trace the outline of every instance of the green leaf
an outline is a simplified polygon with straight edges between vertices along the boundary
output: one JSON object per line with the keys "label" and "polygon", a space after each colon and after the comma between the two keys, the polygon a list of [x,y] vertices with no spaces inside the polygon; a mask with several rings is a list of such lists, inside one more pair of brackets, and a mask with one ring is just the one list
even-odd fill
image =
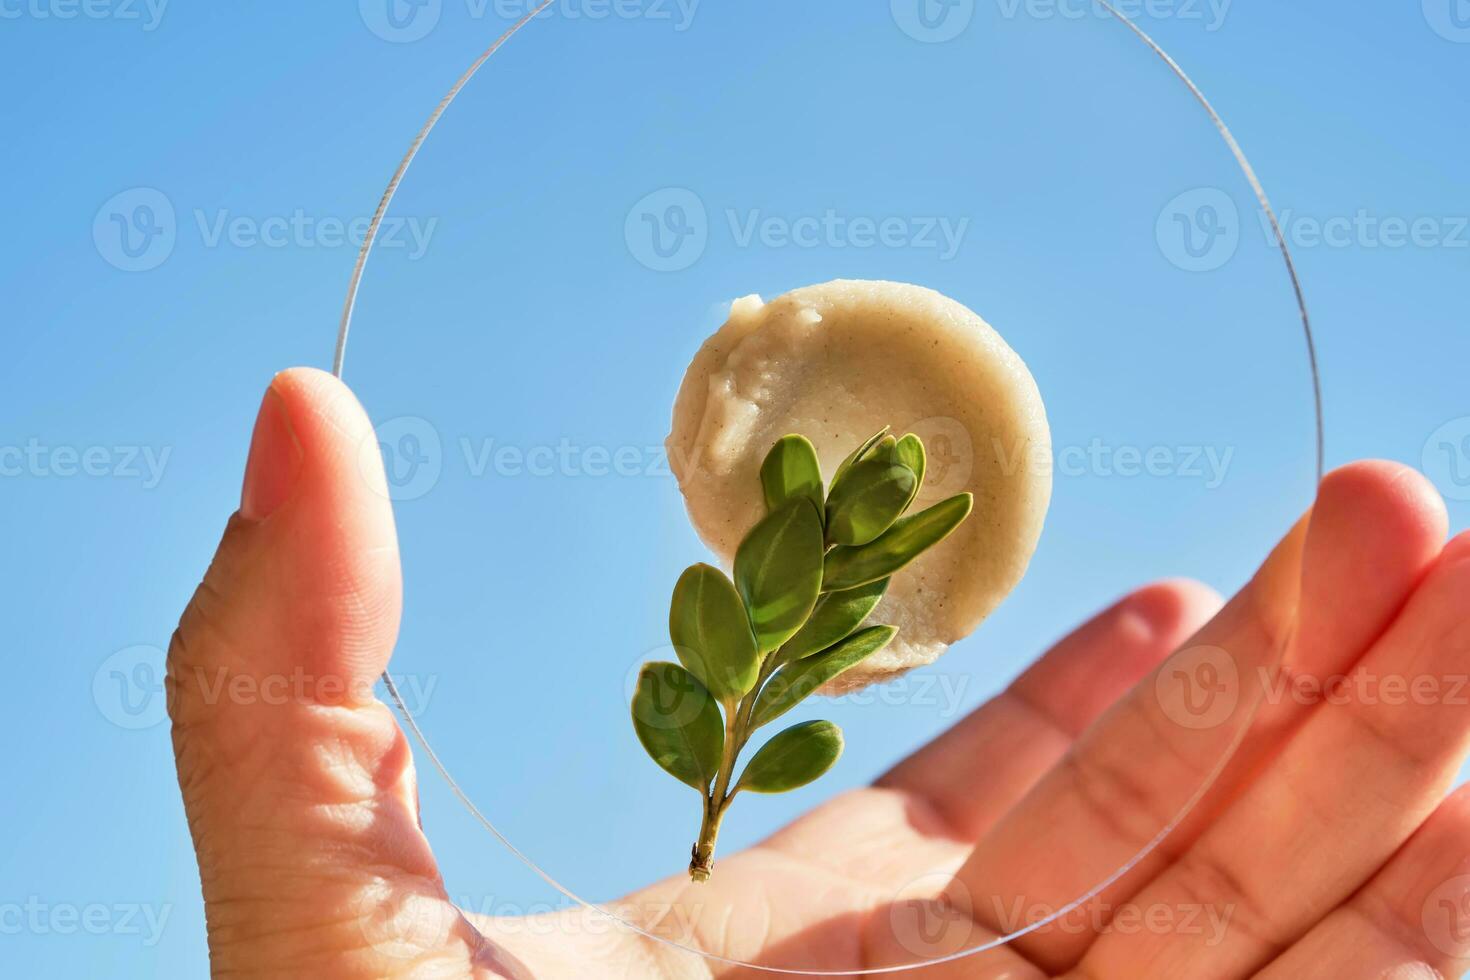
{"label": "green leaf", "polygon": [[780,653],[782,663],[789,663],[822,651],[846,638],[859,628],[885,593],[888,583],[887,578],[855,589],[823,594],[800,631],[782,646]]}
{"label": "green leaf", "polygon": [[[906,466],[915,473],[917,479],[914,490],[914,497],[916,497],[922,485],[926,470],[926,452],[920,437],[910,432],[896,443],[895,452],[895,460],[899,463]],[[912,496],[908,504],[913,502]]]}
{"label": "green leaf", "polygon": [[834,765],[842,753],[843,737],[840,728],[830,721],[811,721],[788,728],[777,735],[756,753],[742,775],[736,788],[761,793],[779,793],[797,789],[817,779]]}
{"label": "green leaf", "polygon": [[967,492],[947,499],[919,513],[902,518],[876,540],[862,546],[833,548],[825,558],[823,589],[829,591],[850,589],[888,577],[900,570],[951,533],[968,517],[973,507],[973,495]]}
{"label": "green leaf", "polygon": [[670,611],[669,626],[671,641],[681,662],[720,701],[737,700],[754,687],[759,675],[760,663],[751,626],[739,593],[723,572],[706,564],[695,564],[682,574],[674,590]]}
{"label": "green leaf", "polygon": [[836,544],[853,546],[867,544],[888,529],[903,513],[917,490],[917,476],[910,468],[878,457],[857,462],[833,489],[827,502],[826,523],[828,540]]}
{"label": "green leaf", "polygon": [[834,475],[832,481],[834,488],[849,469],[857,462],[862,459],[888,434],[890,427],[886,426],[871,436],[849,454],[839,466]]}
{"label": "green leaf", "polygon": [[639,740],[651,758],[663,769],[691,787],[706,793],[720,766],[724,740],[724,724],[714,699],[692,674],[679,665],[665,662],[653,662],[642,667],[631,707],[633,723]]}
{"label": "green leaf", "polygon": [[810,614],[821,591],[824,547],[822,526],[816,507],[806,498],[793,501],[761,521],[749,532],[737,550],[734,567],[736,585],[748,611],[759,652],[764,654],[774,650],[796,633]]}
{"label": "green leaf", "polygon": [[896,448],[897,440],[893,435],[889,434],[884,436],[865,454],[864,459],[877,459],[892,462],[897,462]]}
{"label": "green leaf", "polygon": [[823,484],[816,452],[811,442],[801,435],[787,435],[777,442],[767,455],[761,469],[761,479],[768,512],[773,513],[793,499],[809,498],[820,510],[823,502]]}
{"label": "green leaf", "polygon": [[752,725],[758,727],[770,723],[794,707],[824,684],[888,645],[899,631],[895,626],[877,625],[860,631],[821,653],[787,664],[775,673],[758,695],[752,714]]}

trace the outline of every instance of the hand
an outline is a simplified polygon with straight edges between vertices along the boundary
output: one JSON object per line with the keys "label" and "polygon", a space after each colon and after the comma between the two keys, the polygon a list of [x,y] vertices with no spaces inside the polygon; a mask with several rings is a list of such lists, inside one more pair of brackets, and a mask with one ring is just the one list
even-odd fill
{"label": "hand", "polygon": [[[1382,686],[1348,683],[1333,697],[1279,696],[1265,700],[1237,754],[1189,818],[1135,869],[1078,912],[988,953],[907,975],[929,978],[1322,978],[1458,976],[1470,963],[1470,796],[1447,793],[1467,751],[1470,711],[1454,682],[1470,661],[1470,537],[1444,544],[1445,510],[1423,478],[1395,465],[1365,462],[1330,475],[1313,510],[1276,548],[1251,583],[1224,608],[1203,586],[1171,581],[1137,591],[1059,643],[1008,689],[867,789],[840,796],[749,851],[721,860],[712,885],[666,880],[618,906],[651,928],[725,956],[852,973],[974,946],[1007,929],[1006,910],[1063,905],[1091,889],[1158,832],[1205,779],[1240,724],[1190,725],[1173,678],[1200,666],[1200,647],[1218,648],[1237,672],[1242,711],[1282,645],[1290,690],[1311,692],[1310,680],[1345,675]],[[213,971],[218,975],[275,977],[750,977],[622,931],[588,927],[592,912],[563,912],[538,925],[464,916],[451,906],[419,822],[411,752],[392,715],[370,692],[395,643],[401,592],[395,533],[386,493],[360,470],[357,450],[372,428],[350,392],[327,374],[292,370],[274,379],[257,421],[240,507],[170,646],[168,683],[178,774],[202,877]],[[307,679],[288,700],[218,698],[222,675],[265,686],[273,678]],[[1419,695],[1389,697],[1388,678],[1420,681]],[[913,875],[939,867],[955,872],[926,882]]]}

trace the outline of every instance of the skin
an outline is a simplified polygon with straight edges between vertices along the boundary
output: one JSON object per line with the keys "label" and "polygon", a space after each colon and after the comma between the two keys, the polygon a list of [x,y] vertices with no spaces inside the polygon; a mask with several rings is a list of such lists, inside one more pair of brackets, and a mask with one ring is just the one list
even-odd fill
{"label": "skin", "polygon": [[[1423,477],[1391,463],[1356,463],[1329,476],[1312,511],[1274,548],[1254,579],[1225,606],[1201,585],[1173,580],[1141,588],[1064,639],[1005,691],[867,788],[831,800],[757,847],[718,862],[719,888],[670,879],[629,897],[620,911],[720,954],[852,974],[975,945],[1003,928],[995,898],[1064,902],[1082,893],[1135,851],[1201,782],[1236,726],[1191,727],[1163,691],[1202,646],[1223,650],[1247,679],[1279,651],[1296,681],[1334,677],[1453,679],[1470,663],[1470,536],[1446,542],[1445,509]],[[411,751],[391,712],[370,694],[396,640],[401,584],[393,521],[380,470],[358,460],[372,427],[348,389],[320,371],[294,370],[273,379],[256,426],[241,505],[170,646],[168,691],[180,785],[199,859],[213,973],[241,977],[722,977],[769,975],[720,967],[565,911],[535,922],[465,917],[451,905],[419,819]],[[1470,794],[1449,791],[1470,746],[1466,693],[1395,699],[1352,683],[1335,699],[1279,698],[1263,705],[1217,784],[1173,835],[1081,914],[982,955],[913,973],[924,978],[1383,977],[1399,980],[1461,975],[1470,965]],[[1162,909],[1229,913],[1225,928],[1138,927],[1134,914]],[[218,696],[220,675],[260,682],[305,677],[288,699]],[[948,868],[954,873],[914,882],[913,868]]]}

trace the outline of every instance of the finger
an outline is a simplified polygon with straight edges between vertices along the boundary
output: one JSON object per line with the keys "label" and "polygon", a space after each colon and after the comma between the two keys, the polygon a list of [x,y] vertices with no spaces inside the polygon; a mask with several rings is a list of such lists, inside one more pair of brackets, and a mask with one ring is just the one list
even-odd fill
{"label": "finger", "polygon": [[1366,976],[1405,980],[1463,976],[1470,968],[1470,845],[1470,791],[1462,789],[1447,799],[1373,880],[1256,975],[1261,980],[1292,980],[1305,976]]}
{"label": "finger", "polygon": [[1232,925],[1221,941],[1206,947],[1200,934],[1106,932],[1080,964],[1088,974],[1108,976],[1125,963],[1145,962],[1163,975],[1243,977],[1267,962],[1360,887],[1413,832],[1445,796],[1470,748],[1470,703],[1464,670],[1470,659],[1470,633],[1464,611],[1470,607],[1470,537],[1453,541],[1397,621],[1342,682],[1324,690],[1314,682],[1283,690],[1281,697],[1321,705],[1267,770],[1194,845],[1133,900],[1141,907],[1183,908],[1208,902],[1234,909]]}
{"label": "finger", "polygon": [[273,973],[331,965],[331,975],[381,975],[385,951],[396,960],[466,953],[473,941],[468,928],[444,901],[435,862],[418,827],[410,752],[389,711],[372,697],[372,681],[386,664],[399,625],[400,585],[396,538],[380,462],[362,446],[374,447],[371,425],[350,392],[328,374],[293,370],[274,379],[262,402],[247,463],[241,505],[170,644],[167,681],[178,775],[200,866],[214,970]]}
{"label": "finger", "polygon": [[1110,705],[1210,619],[1220,606],[1219,596],[1203,584],[1183,580],[1158,583],[1134,592],[1067,636],[1004,691],[898,765],[876,784],[911,794],[934,810],[950,834],[960,839],[975,840],[1030,789],[1072,745],[1074,739]]}
{"label": "finger", "polygon": [[[992,897],[978,908],[988,926],[1005,933],[1059,913],[1139,855],[1184,809],[1235,744],[1252,708],[1259,703],[1260,674],[1284,662],[1288,669],[1341,670],[1351,665],[1391,620],[1440,550],[1446,520],[1442,503],[1424,481],[1400,467],[1375,463],[1350,466],[1325,479],[1314,512],[1287,536],[1253,579],[1202,632],[1096,723],[1053,771],[980,842],[958,877],[973,893]],[[1093,940],[1108,913],[1160,871],[1239,790],[1274,751],[1282,733],[1299,723],[1306,707],[1287,703],[1262,707],[1254,727],[1212,789],[1181,827],[1090,902],[1016,940],[1019,948],[1036,963],[1058,972],[1071,966]],[[1232,684],[1189,688],[1202,664],[1230,671]],[[1308,635],[1297,624],[1313,623],[1321,635]]]}

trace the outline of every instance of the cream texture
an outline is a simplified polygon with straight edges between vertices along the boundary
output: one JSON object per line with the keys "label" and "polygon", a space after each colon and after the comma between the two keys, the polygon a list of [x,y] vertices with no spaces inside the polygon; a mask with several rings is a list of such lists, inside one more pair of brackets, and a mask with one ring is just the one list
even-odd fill
{"label": "cream texture", "polygon": [[677,395],[667,449],[695,528],[728,569],[742,536],[764,515],[759,470],[767,451],[783,435],[800,432],[815,444],[826,480],[856,444],[886,424],[898,435],[913,431],[924,440],[929,470],[912,512],[965,490],[975,494],[974,512],[954,534],[898,574],[869,621],[894,624],[901,630],[892,645],[830,683],[821,693],[843,694],[933,662],[953,643],[972,632],[1020,582],[1038,542],[1051,494],[1050,434],[1039,391],[1024,363],[995,330],[964,306],[928,288],[891,282],[839,280],[792,291],[767,303],[753,295],[734,301],[728,321],[699,349]]}

